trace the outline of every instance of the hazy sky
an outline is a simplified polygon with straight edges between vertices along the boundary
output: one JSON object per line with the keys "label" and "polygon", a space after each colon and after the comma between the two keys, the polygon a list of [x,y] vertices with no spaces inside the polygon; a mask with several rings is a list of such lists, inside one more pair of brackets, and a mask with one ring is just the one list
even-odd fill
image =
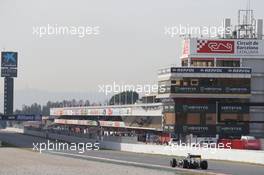
{"label": "hazy sky", "polygon": [[[246,6],[246,0],[70,0],[0,0],[0,45],[1,49],[18,51],[19,60],[18,77],[15,82],[15,90],[32,89],[36,89],[53,92],[63,91],[64,92],[75,92],[98,91],[98,84],[105,84],[114,81],[128,83],[154,83],[157,79],[157,68],[179,62],[180,37],[170,38],[164,34],[164,26],[190,25],[199,26],[208,25],[206,26],[221,25],[222,18],[231,17],[233,21],[236,20],[237,10]],[[74,36],[46,36],[42,38],[32,34],[33,26],[45,26],[48,24],[52,25],[71,26],[100,26],[100,35],[81,38]],[[264,0],[251,0],[251,6],[255,11],[255,18],[264,18]],[[3,79],[2,77],[1,90],[3,85]]]}

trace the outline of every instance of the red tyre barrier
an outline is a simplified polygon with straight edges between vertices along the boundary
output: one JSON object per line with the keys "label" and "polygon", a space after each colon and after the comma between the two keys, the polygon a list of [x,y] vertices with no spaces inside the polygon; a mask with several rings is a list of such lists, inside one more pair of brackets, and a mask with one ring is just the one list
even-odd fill
{"label": "red tyre barrier", "polygon": [[163,133],[160,137],[160,140],[161,144],[169,143],[169,142],[171,138],[170,134]]}
{"label": "red tyre barrier", "polygon": [[232,149],[245,149],[245,141],[243,140],[234,139],[233,141],[232,139],[232,147],[231,145]]}
{"label": "red tyre barrier", "polygon": [[219,139],[218,141],[218,145],[222,145],[220,146],[224,145],[224,147],[222,148],[229,149],[231,148],[228,146],[232,146],[232,143],[230,139]]}
{"label": "red tyre barrier", "polygon": [[232,147],[230,148],[233,149],[242,149],[257,150],[261,150],[261,141],[259,139],[249,140],[232,139],[219,139],[218,144],[224,145],[225,150],[226,149],[229,149],[230,147],[226,146],[228,145]]}
{"label": "red tyre barrier", "polygon": [[261,148],[261,141],[258,139],[254,139],[256,140],[245,140],[245,149],[258,150],[262,149]]}

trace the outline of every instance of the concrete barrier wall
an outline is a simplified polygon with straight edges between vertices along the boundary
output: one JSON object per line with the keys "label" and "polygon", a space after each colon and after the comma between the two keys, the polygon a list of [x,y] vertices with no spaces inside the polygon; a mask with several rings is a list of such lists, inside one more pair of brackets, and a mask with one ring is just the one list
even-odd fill
{"label": "concrete barrier wall", "polygon": [[93,143],[97,140],[86,138],[76,137],[74,136],[62,135],[51,133],[49,133],[48,136],[49,139],[57,140],[61,140],[66,142],[77,143],[81,143],[79,142],[85,143],[89,142]]}
{"label": "concrete barrier wall", "polygon": [[159,154],[166,155],[185,156],[189,153],[194,154],[199,154],[203,156],[201,157],[205,159],[226,160],[243,162],[247,162],[260,164],[264,164],[264,151],[246,150],[224,149],[218,149],[210,148],[206,149],[196,148],[181,147],[171,146],[156,145],[142,144],[129,144],[125,143],[107,142],[101,142],[101,147],[109,149],[116,150],[126,151],[140,153]]}
{"label": "concrete barrier wall", "polygon": [[130,143],[137,143],[137,137],[129,137],[119,136],[121,137],[117,136],[104,136],[103,139],[103,141],[114,142]]}
{"label": "concrete barrier wall", "polygon": [[8,127],[4,129],[0,129],[3,131],[12,132],[20,133],[23,133],[23,129],[19,128]]}
{"label": "concrete barrier wall", "polygon": [[36,136],[49,139],[54,140],[59,140],[67,142],[77,143],[84,142],[92,142],[92,143],[96,141],[97,140],[86,138],[78,137],[74,136],[62,135],[54,133],[48,133],[39,131],[24,129],[24,134]]}
{"label": "concrete barrier wall", "polygon": [[44,132],[36,131],[32,130],[24,129],[23,133],[27,135],[31,135],[40,137],[44,137],[45,138],[46,137],[46,133]]}
{"label": "concrete barrier wall", "polygon": [[[102,148],[115,150],[132,152],[141,153],[156,154],[181,156],[185,156],[189,153],[194,154],[198,154],[202,155],[202,158],[207,159],[224,160],[244,162],[262,164],[264,164],[264,151],[246,150],[224,149],[208,148],[208,149],[181,147],[172,146],[156,145],[146,144],[136,143],[138,144],[132,143],[123,143],[105,140],[100,142],[100,147]],[[79,142],[96,142],[94,140],[72,136],[54,134],[50,132],[48,138],[58,140],[62,140],[62,141],[78,143]],[[25,134],[35,135],[41,137],[46,137],[45,133],[38,131],[25,130]]]}

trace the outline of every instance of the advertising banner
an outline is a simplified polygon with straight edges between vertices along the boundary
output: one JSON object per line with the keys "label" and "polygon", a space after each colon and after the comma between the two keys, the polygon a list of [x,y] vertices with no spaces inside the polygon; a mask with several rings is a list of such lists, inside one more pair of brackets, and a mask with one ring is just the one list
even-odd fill
{"label": "advertising banner", "polygon": [[263,55],[263,49],[264,43],[263,45],[263,40],[239,40],[237,41],[236,42],[236,54],[243,55]]}
{"label": "advertising banner", "polygon": [[218,124],[220,125],[186,125],[178,126],[176,132],[187,134],[191,134],[201,136],[210,136],[214,135],[219,134],[219,136],[228,136],[226,137],[233,136],[239,136],[244,135],[249,133],[249,128],[247,124],[239,125],[224,125]]}
{"label": "advertising banner", "polygon": [[166,88],[165,92],[163,93],[189,93],[206,94],[250,94],[251,92],[249,87],[206,87],[202,86],[198,87],[186,86],[188,87],[180,86],[169,86],[169,88]]}
{"label": "advertising banner", "polygon": [[97,115],[95,116],[107,115],[111,116],[116,115],[130,115],[131,113],[131,108],[126,107],[122,108],[100,107],[96,108],[90,107],[92,108],[86,107],[77,108],[73,107],[74,108],[54,108],[50,109],[50,115]]}
{"label": "advertising banner", "polygon": [[234,41],[218,40],[197,40],[197,53],[225,53],[234,54]]}
{"label": "advertising banner", "polygon": [[1,77],[17,77],[17,69],[3,68],[1,70]]}
{"label": "advertising banner", "polygon": [[[189,42],[190,42],[188,47],[184,45],[184,48],[189,48],[188,51],[189,51],[189,55],[195,54],[197,55],[202,54],[213,55],[213,54],[217,55],[221,54],[228,55],[241,56],[252,55],[256,56],[260,55],[264,55],[264,42],[263,40],[251,39],[194,39],[194,38],[189,40]],[[186,57],[186,52],[182,54]]]}
{"label": "advertising banner", "polygon": [[125,127],[125,123],[124,122],[114,121],[100,121],[99,120],[100,126],[109,127]]}
{"label": "advertising banner", "polygon": [[76,125],[80,125],[93,126],[97,126],[97,122],[92,120],[81,120],[65,119],[56,119],[53,121],[57,124],[63,124]]}
{"label": "advertising banner", "polygon": [[238,105],[232,104],[234,105],[221,105],[220,107],[220,111],[223,113],[249,113],[250,109],[249,110],[249,106],[245,105]]}
{"label": "advertising banner", "polygon": [[191,67],[193,68],[181,67],[172,67],[171,69],[171,73],[232,73],[247,74],[251,74],[251,69],[249,68],[197,68]]}
{"label": "advertising banner", "polygon": [[16,68],[17,66],[17,52],[2,52],[1,55],[1,67],[11,67]]}
{"label": "advertising banner", "polygon": [[187,134],[201,135],[208,136],[216,134],[216,129],[215,125],[207,125],[203,126],[199,125],[184,125],[177,127],[177,132]]}
{"label": "advertising banner", "polygon": [[[176,112],[198,113],[200,112],[211,113],[216,113],[216,104],[176,104],[176,108],[175,106]],[[219,112],[223,113],[234,114],[238,114],[236,113],[243,114],[241,113],[245,114],[249,113],[249,106],[241,104],[219,104]]]}
{"label": "advertising banner", "polygon": [[75,108],[77,107],[69,108],[54,108],[50,109],[50,115],[58,115],[56,116],[65,115],[74,115],[101,116],[128,116],[132,115],[137,116],[147,115],[154,116],[161,116],[163,107],[161,105],[158,105],[154,106],[143,106],[123,107],[111,107],[107,106],[101,107],[85,107]]}
{"label": "advertising banner", "polygon": [[249,133],[249,126],[245,124],[243,125],[217,125],[216,127],[216,131],[219,135],[223,136],[227,136],[231,135],[235,136],[236,135],[245,135]]}
{"label": "advertising banner", "polygon": [[0,120],[5,120],[20,121],[40,121],[42,120],[42,116],[40,115],[22,115],[18,114],[20,115],[0,115]]}
{"label": "advertising banner", "polygon": [[176,104],[176,112],[203,112],[211,113],[215,112],[216,108],[216,105],[212,104]]}

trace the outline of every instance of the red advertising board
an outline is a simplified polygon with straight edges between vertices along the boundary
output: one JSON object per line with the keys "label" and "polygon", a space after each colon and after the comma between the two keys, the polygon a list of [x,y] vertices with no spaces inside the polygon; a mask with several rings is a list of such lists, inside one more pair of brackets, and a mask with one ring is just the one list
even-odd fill
{"label": "red advertising board", "polygon": [[197,53],[225,53],[234,54],[234,41],[226,40],[197,40]]}

